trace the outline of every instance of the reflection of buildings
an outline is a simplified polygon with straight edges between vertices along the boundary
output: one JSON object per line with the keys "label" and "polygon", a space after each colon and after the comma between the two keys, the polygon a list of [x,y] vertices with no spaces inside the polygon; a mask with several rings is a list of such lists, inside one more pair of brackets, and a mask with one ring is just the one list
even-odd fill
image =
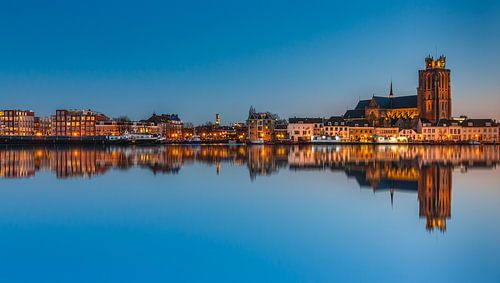
{"label": "reflection of buildings", "polygon": [[418,182],[418,196],[420,208],[419,216],[426,218],[426,228],[429,230],[433,230],[436,228],[442,231],[446,231],[446,219],[451,218],[451,201],[452,179],[452,170],[448,167],[430,166],[421,169],[421,176]]}
{"label": "reflection of buildings", "polygon": [[0,149],[0,178],[25,178],[33,176],[40,170],[52,172],[59,178],[88,177],[103,174],[113,169],[120,170],[127,170],[134,167],[150,170],[155,174],[176,174],[186,165],[197,163],[205,164],[214,168],[214,174],[225,174],[221,168],[223,163],[235,166],[247,167],[252,181],[259,176],[269,176],[282,169],[299,170],[315,170],[343,172],[358,183],[361,188],[368,188],[375,192],[389,192],[392,204],[394,194],[400,192],[416,193],[418,197],[420,217],[426,218],[426,229],[446,231],[446,222],[451,216],[452,173],[455,168],[464,173],[471,168],[494,168],[500,161],[500,146],[380,146],[364,145],[314,146],[309,145],[279,146],[226,146],[208,145],[203,146],[109,147],[104,146],[86,147],[9,147]]}
{"label": "reflection of buildings", "polygon": [[0,178],[25,178],[30,177],[35,175],[35,161],[34,156],[31,152],[23,151],[0,151]]}
{"label": "reflection of buildings", "polygon": [[265,176],[277,172],[281,168],[285,167],[287,163],[287,159],[288,155],[287,151],[288,147],[284,146],[252,146],[248,148],[248,161],[247,165],[249,170],[251,179],[254,180],[257,175]]}

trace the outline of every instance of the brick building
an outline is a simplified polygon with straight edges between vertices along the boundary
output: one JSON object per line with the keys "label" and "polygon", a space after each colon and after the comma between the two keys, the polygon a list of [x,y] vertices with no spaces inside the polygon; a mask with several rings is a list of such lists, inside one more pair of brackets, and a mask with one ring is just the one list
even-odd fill
{"label": "brick building", "polygon": [[34,112],[27,110],[7,110],[0,110],[0,135],[17,136],[30,136],[34,134]]}

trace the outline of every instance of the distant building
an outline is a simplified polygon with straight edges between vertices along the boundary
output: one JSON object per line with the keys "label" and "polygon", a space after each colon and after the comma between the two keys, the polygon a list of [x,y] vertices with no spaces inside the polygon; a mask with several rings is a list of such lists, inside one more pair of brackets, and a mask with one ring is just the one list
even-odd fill
{"label": "distant building", "polygon": [[344,119],[357,120],[361,120],[366,119],[373,125],[377,126],[390,124],[393,121],[399,119],[412,119],[418,116],[419,113],[417,107],[417,95],[403,96],[395,96],[393,92],[393,88],[391,83],[389,95],[387,97],[377,96],[373,95],[371,99],[365,100],[360,100],[354,109],[347,111],[344,115]]}
{"label": "distant building", "polygon": [[419,70],[419,81],[416,95],[402,96],[396,96],[393,91],[392,81],[389,93],[387,97],[373,95],[371,99],[364,100],[360,100],[354,109],[348,110],[344,115],[344,119],[357,120],[367,120],[376,126],[387,126],[397,119],[415,119],[421,117],[435,124],[440,119],[450,119],[452,107],[450,76],[450,70],[445,68],[446,63],[446,59],[443,55],[436,60],[429,56],[425,60],[426,70]]}
{"label": "distant building", "polygon": [[34,134],[34,112],[27,110],[7,110],[0,110],[0,135],[19,136],[30,136]]}
{"label": "distant building", "polygon": [[52,117],[34,117],[34,135],[37,136],[51,136],[52,134]]}
{"label": "distant building", "polygon": [[280,124],[275,126],[274,139],[276,141],[285,141],[289,140],[289,136],[287,130],[287,125]]}
{"label": "distant building", "polygon": [[439,119],[435,124],[426,119],[421,118],[417,130],[422,136],[422,141],[441,142],[458,142],[477,141],[489,143],[495,143],[500,141],[499,136],[499,125],[492,119],[464,119],[463,121],[455,119]]}
{"label": "distant building", "polygon": [[216,126],[220,126],[220,115],[218,114],[216,114],[215,120],[215,124]]}
{"label": "distant building", "polygon": [[276,121],[274,133],[274,140],[279,142],[280,141],[288,141],[290,138],[287,131],[288,123],[286,120],[279,120],[277,121]]}
{"label": "distant building", "polygon": [[343,118],[344,117],[336,116],[332,116],[324,122],[324,134],[332,137],[336,136],[340,137],[342,141],[348,141],[349,139],[349,130],[348,121]]}
{"label": "distant building", "polygon": [[451,119],[452,104],[451,91],[450,74],[450,70],[445,68],[446,64],[446,57],[442,56],[435,60],[429,55],[425,60],[426,70],[419,70],[419,82],[417,90],[417,103],[420,116],[421,117],[434,123],[441,119]]}
{"label": "distant building", "polygon": [[390,127],[376,127],[374,130],[374,136],[382,137],[386,138],[391,137],[398,137],[399,135],[399,131],[400,131],[398,127],[392,127],[388,126]]}
{"label": "distant building", "polygon": [[348,123],[349,129],[349,137],[350,141],[366,142],[374,140],[373,139],[373,137],[375,133],[375,127],[368,120],[364,119],[365,120],[353,120]]}
{"label": "distant building", "polygon": [[252,106],[249,111],[247,122],[248,131],[247,138],[250,142],[255,142],[260,141],[265,142],[269,142],[274,140],[274,132],[275,124],[278,119],[277,115],[267,112],[263,112],[257,113]]}
{"label": "distant building", "polygon": [[120,127],[124,124],[128,124],[130,122],[119,122],[110,120],[108,121],[97,121],[95,126],[96,128],[96,135],[99,136],[119,136],[123,134],[122,130],[121,132],[122,127]]}
{"label": "distant building", "polygon": [[312,136],[317,136],[322,134],[323,128],[323,118],[295,118],[297,117],[288,119],[288,123],[287,132],[290,140],[295,141],[311,141]]}
{"label": "distant building", "polygon": [[400,128],[399,135],[401,137],[406,137],[409,142],[413,142],[422,141],[422,135],[417,132],[417,131],[411,128],[402,128],[401,130]]}
{"label": "distant building", "polygon": [[161,126],[151,122],[130,122],[128,125],[129,128],[131,133],[144,134],[161,134],[162,132]]}
{"label": "distant building", "polygon": [[462,122],[461,139],[464,141],[470,141],[493,142],[500,142],[499,135],[499,124],[492,119],[466,119]]}
{"label": "distant building", "polygon": [[100,113],[90,110],[56,110],[56,114],[53,118],[53,123],[52,127],[55,129],[53,132],[55,136],[79,137],[90,136],[97,136],[96,127],[96,121],[103,121],[110,120],[106,116]]}
{"label": "distant building", "polygon": [[164,137],[168,139],[181,139],[182,135],[183,122],[182,121],[177,114],[164,114],[158,115],[154,113],[151,117],[142,122],[152,123],[159,127],[159,133]]}

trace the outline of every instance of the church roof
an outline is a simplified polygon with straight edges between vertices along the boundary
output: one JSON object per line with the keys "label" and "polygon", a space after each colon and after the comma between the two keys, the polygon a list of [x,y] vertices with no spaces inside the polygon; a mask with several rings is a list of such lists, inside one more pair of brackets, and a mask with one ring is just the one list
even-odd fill
{"label": "church roof", "polygon": [[345,114],[344,113],[344,118],[349,119],[360,119],[365,118],[365,110],[363,109],[355,109],[351,110],[347,110]]}
{"label": "church roof", "polygon": [[378,106],[382,109],[390,109],[413,108],[417,108],[417,95],[411,95],[409,96],[395,96],[391,97],[373,96],[372,99],[364,100],[360,100],[356,106],[354,110],[364,110],[370,103],[373,98]]}
{"label": "church roof", "polygon": [[412,95],[408,96],[401,96],[392,98],[392,107],[393,109],[406,108],[417,108],[417,95]]}

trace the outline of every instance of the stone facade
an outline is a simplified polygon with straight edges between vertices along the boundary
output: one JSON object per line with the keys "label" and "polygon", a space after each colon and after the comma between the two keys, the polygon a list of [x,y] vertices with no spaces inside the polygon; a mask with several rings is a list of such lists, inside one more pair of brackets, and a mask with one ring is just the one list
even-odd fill
{"label": "stone facade", "polygon": [[451,85],[450,80],[450,70],[445,68],[446,64],[446,57],[441,56],[436,60],[429,56],[425,59],[426,69],[424,70],[419,70],[419,84],[417,90],[417,100],[420,117],[428,120],[434,123],[441,119],[450,119],[452,111]]}

